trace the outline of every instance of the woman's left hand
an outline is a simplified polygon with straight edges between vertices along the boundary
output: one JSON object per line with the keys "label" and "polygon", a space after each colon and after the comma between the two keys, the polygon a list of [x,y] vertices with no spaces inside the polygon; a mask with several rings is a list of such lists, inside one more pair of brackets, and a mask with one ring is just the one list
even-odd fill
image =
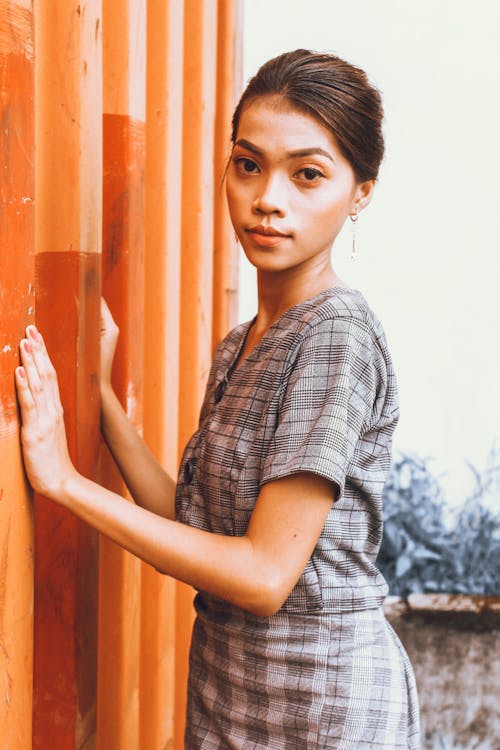
{"label": "woman's left hand", "polygon": [[22,366],[16,368],[15,379],[22,420],[21,438],[24,462],[28,479],[34,490],[54,499],[63,491],[66,479],[77,474],[69,456],[61,402],[55,369],[51,362],[41,335],[33,325],[26,328],[27,338],[21,341],[20,349]]}

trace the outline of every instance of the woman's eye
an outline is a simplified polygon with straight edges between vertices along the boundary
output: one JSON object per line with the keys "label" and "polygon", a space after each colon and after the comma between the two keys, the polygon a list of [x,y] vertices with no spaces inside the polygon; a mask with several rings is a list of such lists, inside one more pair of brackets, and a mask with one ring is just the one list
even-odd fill
{"label": "woman's eye", "polygon": [[248,158],[241,157],[236,159],[235,158],[236,167],[241,171],[248,174],[253,174],[258,171],[258,167],[256,163],[252,160]]}
{"label": "woman's eye", "polygon": [[307,167],[298,171],[297,175],[307,182],[311,182],[315,181],[319,178],[324,177],[321,171],[317,169],[311,167]]}

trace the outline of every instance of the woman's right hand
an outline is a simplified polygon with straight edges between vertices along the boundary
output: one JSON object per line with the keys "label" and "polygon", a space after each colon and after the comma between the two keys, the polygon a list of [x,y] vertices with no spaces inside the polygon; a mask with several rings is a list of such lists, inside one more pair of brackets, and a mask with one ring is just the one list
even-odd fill
{"label": "woman's right hand", "polygon": [[100,380],[101,384],[101,388],[111,386],[111,375],[114,356],[119,333],[119,329],[115,322],[104,298],[101,298],[101,375]]}

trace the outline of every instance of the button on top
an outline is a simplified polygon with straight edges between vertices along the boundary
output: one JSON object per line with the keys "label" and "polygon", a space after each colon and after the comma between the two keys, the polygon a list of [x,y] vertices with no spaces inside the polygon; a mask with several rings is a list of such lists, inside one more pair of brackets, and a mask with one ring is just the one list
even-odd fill
{"label": "button on top", "polygon": [[191,484],[194,476],[195,468],[195,462],[190,458],[186,463],[184,469],[184,479],[186,484]]}

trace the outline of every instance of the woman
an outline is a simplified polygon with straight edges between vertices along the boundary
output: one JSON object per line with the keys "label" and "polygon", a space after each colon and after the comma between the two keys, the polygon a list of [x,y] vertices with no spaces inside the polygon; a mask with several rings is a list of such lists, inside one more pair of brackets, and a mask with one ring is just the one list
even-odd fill
{"label": "woman", "polygon": [[388,588],[374,564],[382,536],[381,495],[390,462],[391,437],[398,418],[396,384],[383,330],[361,294],[344,284],[330,265],[330,250],[347,217],[354,220],[371,199],[383,151],[381,99],[362,71],[335,57],[298,50],[272,59],[252,78],[234,114],[231,155],[226,174],[228,204],[235,231],[258,276],[258,311],[254,320],[233,330],[217,348],[197,431],[188,443],[181,464],[177,489],[129,423],[111,387],[110,376],[117,331],[105,306],[102,364],[102,422],[104,435],[137,504],[133,505],[78,474],[69,459],[55,374],[38,331],[30,326],[21,345],[22,366],[15,372],[23,423],[22,438],[26,468],[33,487],[74,512],[103,533],[160,570],[196,587],[196,618],[191,648],[186,748],[212,750],[223,748],[353,748],[418,748],[418,714],[413,676],[407,657],[380,609]]}

